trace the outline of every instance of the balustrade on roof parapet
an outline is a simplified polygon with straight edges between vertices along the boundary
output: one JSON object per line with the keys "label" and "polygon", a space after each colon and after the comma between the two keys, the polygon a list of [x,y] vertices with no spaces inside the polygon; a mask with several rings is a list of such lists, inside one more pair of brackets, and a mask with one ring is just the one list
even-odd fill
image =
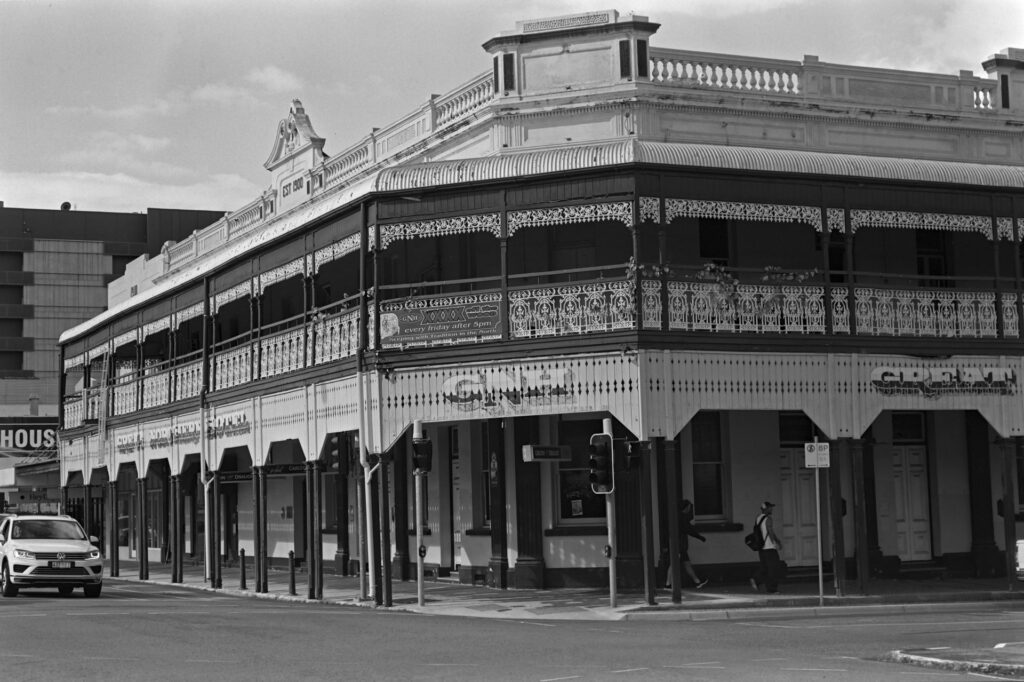
{"label": "balustrade on roof parapet", "polygon": [[733,92],[747,96],[754,94],[791,101],[869,106],[885,105],[896,108],[924,108],[960,114],[967,112],[992,113],[996,111],[998,80],[974,76],[971,71],[961,71],[959,76],[825,63],[814,56],[805,56],[803,62],[651,47],[650,52],[650,80],[654,85]]}

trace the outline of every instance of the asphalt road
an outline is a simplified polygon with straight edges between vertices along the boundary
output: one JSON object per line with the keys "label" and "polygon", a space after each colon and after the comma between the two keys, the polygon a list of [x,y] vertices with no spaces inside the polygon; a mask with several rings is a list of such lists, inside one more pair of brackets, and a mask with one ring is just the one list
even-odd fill
{"label": "asphalt road", "polygon": [[550,622],[436,617],[366,608],[312,605],[221,595],[162,585],[107,581],[101,599],[87,599],[78,591],[66,599],[51,591],[23,590],[17,599],[0,599],[0,680],[527,680],[533,682],[571,680],[868,680],[947,681],[984,679],[980,675],[920,668],[879,660],[890,650],[949,646],[986,648],[1024,639],[1024,608],[1005,602],[931,614],[872,617],[790,618],[703,622]]}

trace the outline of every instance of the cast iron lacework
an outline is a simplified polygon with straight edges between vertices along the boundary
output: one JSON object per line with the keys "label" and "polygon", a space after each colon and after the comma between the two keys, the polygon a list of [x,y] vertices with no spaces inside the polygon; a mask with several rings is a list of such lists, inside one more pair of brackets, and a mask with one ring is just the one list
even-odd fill
{"label": "cast iron lacework", "polygon": [[214,358],[214,390],[220,390],[251,381],[252,380],[253,350],[250,346],[243,346],[229,351],[217,354]]}
{"label": "cast iron lacework", "polygon": [[219,312],[219,308],[224,305],[242,297],[251,296],[251,281],[248,280],[211,297],[211,314],[215,315]]}
{"label": "cast iron lacework", "polygon": [[83,353],[64,360],[64,367],[65,371],[71,368],[79,366],[84,364],[85,357]]}
{"label": "cast iron lacework", "polygon": [[100,358],[108,352],[108,347],[106,343],[104,343],[88,350],[85,354],[85,361],[89,362],[94,359]]}
{"label": "cast iron lacework", "polygon": [[509,292],[509,311],[510,333],[512,338],[526,338],[600,332],[636,328],[636,316],[634,310],[634,287],[632,281],[606,281],[592,284],[560,286]]}
{"label": "cast iron lacework", "polygon": [[1013,219],[1008,217],[997,218],[997,232],[1000,239],[1012,241],[1014,238]]}
{"label": "cast iron lacework", "polygon": [[329,317],[317,316],[314,322],[313,334],[307,338],[307,347],[314,364],[320,364],[351,356],[355,354],[358,344],[358,334],[359,314],[357,310],[339,315],[334,315]]}
{"label": "cast iron lacework", "polygon": [[187,320],[202,316],[204,312],[204,303],[197,303],[183,309],[174,314],[173,327],[181,326],[180,325]]}
{"label": "cast iron lacework", "polygon": [[633,211],[631,202],[611,202],[613,203],[590,204],[518,211],[509,211],[507,219],[509,237],[524,227],[607,221],[620,221],[628,227],[633,227]]}
{"label": "cast iron lacework", "polygon": [[838,208],[827,208],[827,216],[828,226],[830,231],[845,232],[845,213],[844,209]]}
{"label": "cast iron lacework", "polygon": [[139,329],[136,329],[117,336],[113,339],[112,346],[115,349],[128,344],[138,341],[138,337]]}
{"label": "cast iron lacework", "polygon": [[660,200],[656,197],[639,197],[639,213],[641,222],[650,222],[661,223]]}
{"label": "cast iron lacework", "polygon": [[259,295],[263,295],[267,287],[294,276],[298,274],[305,274],[304,268],[305,258],[300,258],[263,273],[258,276],[258,291]]}
{"label": "cast iron lacework", "polygon": [[857,288],[855,294],[855,312],[858,334],[894,336],[992,338],[997,336],[997,326],[994,293],[973,291],[897,290]]}
{"label": "cast iron lacework", "polygon": [[[820,334],[825,332],[824,287],[817,286],[738,285],[733,293],[724,296],[716,284],[705,282],[667,282],[669,329],[685,331],[701,330],[723,332],[787,333]],[[660,316],[654,312],[660,305],[655,306],[654,290],[644,286],[645,309],[644,326],[650,328],[661,323]],[[652,306],[651,313],[646,310],[648,304]]]}
{"label": "cast iron lacework", "polygon": [[313,258],[313,273],[318,272],[322,265],[326,263],[340,258],[352,252],[360,250],[360,234],[356,233],[316,251]]}
{"label": "cast iron lacework", "polygon": [[304,361],[305,328],[300,328],[287,331],[267,337],[259,338],[259,378],[264,378],[296,370],[302,368]]}
{"label": "cast iron lacework", "polygon": [[461,234],[480,231],[489,232],[496,238],[500,238],[500,214],[496,213],[469,215],[403,223],[396,223],[381,225],[381,250],[385,249],[394,241],[419,237],[429,237]]}
{"label": "cast iron lacework", "polygon": [[1019,327],[1017,307],[1017,295],[1014,293],[1003,293],[1001,299],[1002,303],[1003,321],[1003,338],[1017,338],[1019,335]]}
{"label": "cast iron lacework", "polygon": [[167,316],[154,322],[148,323],[143,326],[141,338],[144,339],[159,331],[171,329],[172,316]]}
{"label": "cast iron lacework", "polygon": [[851,211],[851,233],[855,233],[860,228],[869,226],[920,229],[945,230],[961,232],[979,232],[989,239],[993,239],[992,221],[991,217],[967,215],[855,209]]}
{"label": "cast iron lacework", "polygon": [[700,217],[722,219],[751,220],[771,222],[801,222],[813,226],[817,232],[822,232],[821,208],[809,206],[765,204],[738,202],[725,202],[705,200],[665,199],[665,219],[668,224],[678,217]]}

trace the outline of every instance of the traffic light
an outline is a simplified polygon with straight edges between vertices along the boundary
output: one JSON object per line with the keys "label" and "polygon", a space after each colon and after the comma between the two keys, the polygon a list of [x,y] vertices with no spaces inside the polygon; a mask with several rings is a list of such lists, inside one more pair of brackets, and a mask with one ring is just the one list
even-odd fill
{"label": "traffic light", "polygon": [[590,455],[589,462],[589,478],[593,492],[600,494],[607,494],[614,491],[614,461],[612,439],[610,435],[603,433],[596,433],[591,436],[589,448]]}
{"label": "traffic light", "polygon": [[412,444],[413,446],[413,463],[415,471],[428,472],[431,470],[432,462],[432,441],[427,438],[413,438]]}
{"label": "traffic light", "polygon": [[342,436],[339,432],[329,435],[327,446],[328,461],[331,466],[337,465],[338,474],[342,476],[348,476],[349,458],[349,454],[346,447],[343,447],[342,440]]}

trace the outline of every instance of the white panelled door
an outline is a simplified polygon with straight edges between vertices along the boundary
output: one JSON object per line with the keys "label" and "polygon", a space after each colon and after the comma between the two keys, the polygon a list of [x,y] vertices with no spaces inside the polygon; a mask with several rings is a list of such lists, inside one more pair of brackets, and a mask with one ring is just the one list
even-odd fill
{"label": "white panelled door", "polygon": [[[779,459],[782,497],[777,501],[773,516],[773,525],[783,544],[782,559],[790,566],[808,566],[817,564],[814,470],[804,467],[804,453],[802,449],[787,449],[781,451]],[[823,527],[823,542],[827,542],[824,535]]]}
{"label": "white panelled door", "polygon": [[912,445],[908,446],[894,446],[892,450],[892,462],[894,493],[893,510],[898,554],[901,560],[908,561],[930,560],[932,556],[927,468],[927,453],[925,445]]}

